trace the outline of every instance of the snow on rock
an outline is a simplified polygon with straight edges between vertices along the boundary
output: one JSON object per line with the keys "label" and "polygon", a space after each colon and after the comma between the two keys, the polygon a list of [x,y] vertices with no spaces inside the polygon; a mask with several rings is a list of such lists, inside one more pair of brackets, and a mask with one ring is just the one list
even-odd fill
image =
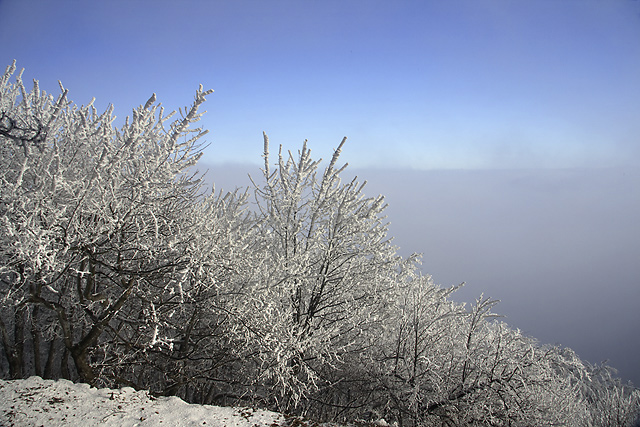
{"label": "snow on rock", "polygon": [[65,380],[44,380],[38,377],[32,377],[26,380],[0,381],[0,427],[19,426],[73,426],[78,425],[83,427],[98,426],[130,427],[137,426],[169,426],[260,427],[275,427],[287,424],[284,416],[272,412],[247,408],[233,408],[188,404],[176,397],[156,398],[150,396],[147,391],[137,391],[129,387],[118,389],[95,389],[86,384],[78,384]]}

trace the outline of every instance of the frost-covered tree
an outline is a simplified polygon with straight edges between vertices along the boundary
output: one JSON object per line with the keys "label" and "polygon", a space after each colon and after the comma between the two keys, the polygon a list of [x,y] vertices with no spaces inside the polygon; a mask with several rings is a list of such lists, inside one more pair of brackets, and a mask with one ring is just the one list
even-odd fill
{"label": "frost-covered tree", "polygon": [[[93,383],[107,373],[118,375],[128,372],[127,361],[156,363],[154,357],[166,349],[190,355],[204,307],[194,308],[192,304],[219,290],[236,255],[234,239],[246,196],[203,194],[201,177],[190,172],[201,155],[200,138],[207,132],[189,127],[202,116],[198,111],[210,91],[198,89],[193,105],[180,111],[181,117],[171,120],[153,97],[132,112],[120,129],[113,126],[112,108],[99,114],[92,104],[78,107],[67,99],[67,90],[60,85],[62,93],[56,98],[40,90],[36,80],[31,91],[26,91],[19,72],[12,83],[15,64],[7,68],[0,81],[0,142],[2,151],[0,177],[0,266],[2,309],[0,326],[4,351],[13,377],[22,377],[27,367],[40,375],[46,374],[41,358],[44,354],[47,367],[59,360],[62,365],[57,375],[68,376],[67,357],[71,357],[79,378]],[[34,356],[28,360],[24,356],[27,346]],[[27,340],[26,328],[30,328],[31,340]],[[175,354],[166,353],[165,358],[176,358]]]}
{"label": "frost-covered tree", "polygon": [[533,339],[497,320],[492,310],[497,301],[481,297],[469,307],[449,301],[449,295],[456,289],[436,287],[428,276],[413,275],[404,297],[399,303],[400,313],[394,325],[383,338],[378,351],[370,353],[369,376],[376,387],[367,390],[377,396],[377,413],[403,425],[440,426],[504,425],[521,426],[596,426],[619,425],[630,426],[640,411],[638,404],[638,390],[617,383],[605,368],[602,372],[585,365],[571,350],[540,345]]}
{"label": "frost-covered tree", "polygon": [[580,359],[577,354],[570,349],[563,349],[558,351],[553,366],[553,370],[566,379],[579,391],[579,399],[585,406],[584,416],[585,420],[583,425],[591,427],[610,427],[614,426],[635,427],[640,419],[640,390],[629,383],[624,385],[621,380],[615,376],[615,370],[604,363],[597,365],[592,365]]}
{"label": "frost-covered tree", "polygon": [[[192,222],[193,234],[189,234],[190,239],[177,247],[186,261],[173,272],[154,282],[148,292],[135,295],[130,304],[121,310],[112,329],[106,333],[129,350],[112,354],[113,360],[107,364],[111,377],[139,388],[145,388],[161,394],[176,394],[192,400],[209,403],[213,399],[210,395],[219,395],[221,389],[215,385],[223,381],[220,370],[239,358],[246,344],[235,320],[233,303],[242,292],[240,279],[249,272],[250,258],[246,252],[248,234],[247,217],[243,214],[246,194],[229,193],[210,196],[183,211],[185,224]],[[226,379],[239,381],[237,377]]]}
{"label": "frost-covered tree", "polygon": [[587,403],[589,410],[589,417],[590,425],[602,427],[624,426],[629,427],[637,427],[640,422],[640,390],[629,384],[623,384],[620,379],[615,376],[615,370],[603,364],[599,366],[588,366],[589,380],[582,383],[585,403]]}
{"label": "frost-covered tree", "polygon": [[350,353],[367,351],[371,338],[384,323],[386,309],[397,295],[396,278],[406,263],[398,255],[387,234],[387,226],[382,215],[385,205],[382,197],[368,198],[363,195],[364,184],[354,179],[343,182],[341,176],[346,166],[336,167],[345,139],[339,145],[326,168],[320,172],[319,161],[313,160],[305,143],[297,156],[279,151],[275,166],[271,164],[268,137],[264,135],[264,165],[262,181],[254,183],[257,208],[257,237],[262,250],[253,281],[254,306],[246,309],[250,317],[247,321],[263,336],[263,345],[258,355],[262,378],[285,396],[298,398],[322,382],[330,381],[328,371],[340,365]]}

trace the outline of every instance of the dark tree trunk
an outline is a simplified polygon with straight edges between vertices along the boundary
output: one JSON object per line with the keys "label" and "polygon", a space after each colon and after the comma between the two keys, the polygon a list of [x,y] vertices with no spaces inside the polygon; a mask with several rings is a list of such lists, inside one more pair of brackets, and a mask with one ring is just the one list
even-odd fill
{"label": "dark tree trunk", "polygon": [[84,382],[93,385],[96,379],[95,373],[88,360],[88,353],[87,348],[80,348],[76,346],[71,351],[71,355],[73,359],[75,365],[81,382]]}
{"label": "dark tree trunk", "polygon": [[[0,317],[0,331],[2,339],[2,345],[9,367],[9,375],[11,379],[18,379],[22,378],[23,374],[22,368],[23,364],[21,358],[20,350],[14,341],[12,341],[5,324]],[[17,320],[18,316],[16,312],[15,319]]]}
{"label": "dark tree trunk", "polygon": [[24,374],[24,352],[25,330],[25,317],[26,307],[21,307],[16,310],[14,329],[14,341],[15,364],[15,376],[12,378],[22,378]]}
{"label": "dark tree trunk", "polygon": [[35,375],[42,376],[43,374],[41,363],[40,333],[38,326],[39,305],[34,306],[32,311],[31,326],[31,332],[33,348],[33,361],[34,365]]}
{"label": "dark tree trunk", "polygon": [[73,378],[71,378],[68,364],[69,350],[68,350],[65,345],[63,352],[60,365],[60,369],[61,377],[67,379],[71,380]]}
{"label": "dark tree trunk", "polygon": [[53,364],[55,359],[56,351],[55,346],[56,340],[54,337],[49,343],[47,358],[43,374],[43,378],[48,379],[53,379]]}

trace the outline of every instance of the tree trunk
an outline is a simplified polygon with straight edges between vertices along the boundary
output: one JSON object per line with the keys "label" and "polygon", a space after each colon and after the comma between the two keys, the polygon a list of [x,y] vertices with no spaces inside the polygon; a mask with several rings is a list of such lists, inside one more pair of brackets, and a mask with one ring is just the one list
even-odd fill
{"label": "tree trunk", "polygon": [[70,371],[69,372],[68,361],[69,351],[66,346],[65,346],[63,350],[62,359],[61,357],[60,364],[60,371],[61,377],[67,379],[71,380]]}
{"label": "tree trunk", "polygon": [[22,378],[24,374],[24,352],[25,330],[25,317],[26,307],[21,307],[16,310],[15,316],[14,333],[14,343],[15,365],[15,375],[13,379]]}
{"label": "tree trunk", "polygon": [[71,355],[73,359],[75,365],[81,382],[87,383],[93,385],[96,379],[95,373],[88,360],[88,355],[87,348],[80,348],[76,346],[71,349]]}
{"label": "tree trunk", "polygon": [[39,376],[43,375],[41,363],[40,333],[38,326],[38,322],[39,306],[34,306],[32,311],[31,326],[31,332],[33,348],[33,356],[35,375]]}
{"label": "tree trunk", "polygon": [[55,359],[55,346],[56,340],[54,337],[49,343],[49,347],[46,361],[43,374],[43,378],[48,379],[53,379],[53,363]]}
{"label": "tree trunk", "polygon": [[[9,374],[11,379],[19,379],[23,377],[22,367],[23,365],[20,353],[14,339],[13,343],[12,341],[5,324],[0,317],[0,330],[4,352],[4,353],[9,365]],[[15,318],[17,321],[18,317],[16,312]]]}

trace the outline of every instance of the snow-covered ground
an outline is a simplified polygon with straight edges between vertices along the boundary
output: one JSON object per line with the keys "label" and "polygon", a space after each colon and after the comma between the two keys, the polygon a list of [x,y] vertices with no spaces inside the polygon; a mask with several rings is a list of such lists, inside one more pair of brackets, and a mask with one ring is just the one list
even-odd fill
{"label": "snow-covered ground", "polygon": [[145,391],[137,391],[128,387],[116,390],[91,388],[86,384],[77,384],[64,380],[55,381],[32,377],[26,380],[0,381],[0,427],[19,426],[80,426],[84,427],[97,426],[173,426],[256,427],[275,427],[289,424],[284,416],[273,412],[243,408],[231,408],[188,404],[176,397],[153,398]]}

